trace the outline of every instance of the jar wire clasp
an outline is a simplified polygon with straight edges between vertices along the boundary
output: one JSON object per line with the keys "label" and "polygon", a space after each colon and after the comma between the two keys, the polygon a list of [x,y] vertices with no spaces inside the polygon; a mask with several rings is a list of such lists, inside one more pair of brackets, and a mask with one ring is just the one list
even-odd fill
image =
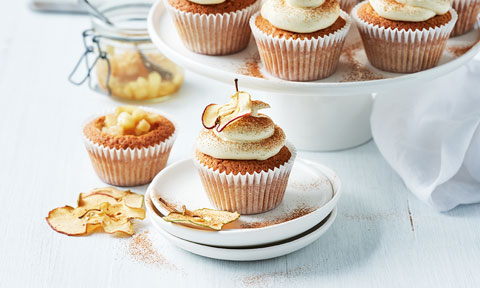
{"label": "jar wire clasp", "polygon": [[[107,52],[102,50],[100,44],[100,40],[101,36],[94,33],[93,29],[86,29],[82,34],[85,50],[82,54],[80,58],[77,62],[69,76],[68,79],[72,84],[79,86],[84,84],[88,79],[88,84],[91,90],[98,91],[98,87],[93,87],[91,79],[92,72],[95,66],[99,59],[106,61],[107,65],[107,69],[106,86],[109,97],[111,95],[111,91],[109,83],[110,81],[111,67],[110,62],[107,56]],[[78,80],[73,79],[76,74],[79,73],[79,68],[83,61],[84,64],[85,62],[86,74]],[[95,46],[99,54],[94,58],[93,62],[91,62],[89,56],[95,53]]]}

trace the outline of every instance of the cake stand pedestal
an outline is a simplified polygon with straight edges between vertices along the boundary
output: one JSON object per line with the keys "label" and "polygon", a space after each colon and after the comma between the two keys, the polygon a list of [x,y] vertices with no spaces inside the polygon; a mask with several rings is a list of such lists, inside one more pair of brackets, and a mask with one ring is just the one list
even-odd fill
{"label": "cake stand pedestal", "polygon": [[267,93],[255,93],[256,98],[269,103],[272,107],[268,113],[285,132],[291,142],[295,144],[298,149],[312,151],[328,151],[345,149],[357,146],[363,144],[371,139],[370,116],[373,104],[373,98],[371,94],[365,94],[361,95],[357,94],[341,97],[333,96],[311,97],[304,97],[293,94]]}

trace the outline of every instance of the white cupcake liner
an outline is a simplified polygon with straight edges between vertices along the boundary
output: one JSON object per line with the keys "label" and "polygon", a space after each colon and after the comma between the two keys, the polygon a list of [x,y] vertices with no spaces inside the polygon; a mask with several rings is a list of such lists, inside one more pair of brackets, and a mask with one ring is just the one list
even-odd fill
{"label": "white cupcake liner", "polygon": [[250,20],[250,26],[258,47],[260,57],[266,70],[275,77],[286,80],[295,81],[312,81],[326,78],[334,73],[338,64],[342,48],[351,25],[351,20],[347,13],[342,10],[340,15],[346,22],[345,26],[331,34],[322,37],[309,39],[287,39],[276,36],[269,35],[261,30],[256,26],[255,21],[259,14],[259,12],[252,16]]}
{"label": "white cupcake liner", "polygon": [[340,8],[347,13],[350,13],[353,8],[358,2],[357,0],[339,0]]}
{"label": "white cupcake liner", "polygon": [[248,173],[244,175],[222,172],[222,173],[201,163],[195,156],[193,161],[198,169],[205,190],[210,201],[217,209],[234,212],[236,211],[243,215],[262,213],[273,209],[279,205],[283,199],[286,188],[288,183],[288,179],[296,157],[296,150],[294,146],[287,142],[286,146],[289,150],[291,154],[290,159],[279,167],[267,171]]}
{"label": "white cupcake liner", "polygon": [[148,147],[130,149],[132,148],[122,149],[110,148],[94,142],[87,137],[83,131],[84,127],[93,120],[97,118],[114,112],[113,110],[109,110],[104,113],[91,116],[82,126],[82,137],[91,160],[94,169],[101,180],[108,184],[118,186],[136,186],[148,183],[165,167],[172,147],[178,134],[178,127],[172,118],[157,110],[147,107],[140,107],[140,109],[163,116],[173,123],[175,129],[173,134],[168,138],[162,142]]}
{"label": "white cupcake liner", "polygon": [[371,24],[359,18],[358,13],[359,8],[367,3],[367,0],[356,5],[353,9],[351,14],[356,23],[364,44],[365,50],[370,63],[379,69],[386,71],[400,73],[410,73],[428,69],[437,65],[445,48],[447,42],[456,22],[458,17],[456,12],[452,9],[449,10],[452,16],[451,20],[442,26],[419,30],[411,30],[386,28]]}
{"label": "white cupcake liner", "polygon": [[225,55],[235,53],[240,51],[247,47],[251,33],[248,22],[252,14],[260,8],[261,2],[260,0],[241,10],[222,14],[202,14],[182,11],[171,6],[168,2],[168,0],[164,0],[165,5],[173,19],[178,32],[185,46],[189,49],[197,53],[209,55]]}
{"label": "white cupcake liner", "polygon": [[477,21],[478,16],[480,11],[480,0],[453,0],[452,7],[458,14],[458,19],[452,32],[451,37],[456,36],[464,34],[468,32],[473,29]]}

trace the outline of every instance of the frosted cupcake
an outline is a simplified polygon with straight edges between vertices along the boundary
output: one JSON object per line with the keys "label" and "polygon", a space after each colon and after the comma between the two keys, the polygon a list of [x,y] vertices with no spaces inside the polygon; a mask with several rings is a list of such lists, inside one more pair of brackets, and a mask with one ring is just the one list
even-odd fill
{"label": "frosted cupcake", "polygon": [[480,0],[453,0],[452,8],[458,13],[458,19],[454,29],[451,36],[456,36],[464,34],[468,32],[473,29],[477,20],[480,10]]}
{"label": "frosted cupcake", "polygon": [[242,214],[253,214],[265,212],[278,206],[282,201],[296,154],[295,148],[287,142],[283,130],[275,124],[268,116],[258,113],[258,110],[269,108],[269,104],[259,101],[252,101],[250,95],[245,92],[238,92],[231,97],[230,103],[225,105],[211,104],[205,109],[202,120],[205,127],[199,134],[196,141],[195,161],[205,190],[211,202],[219,210],[236,211]]}
{"label": "frosted cupcake", "polygon": [[328,77],[335,72],[343,45],[351,23],[348,15],[341,10],[337,0],[267,0],[263,5],[260,13],[255,14],[250,21],[250,25],[255,38],[261,59],[267,71],[275,77],[292,81],[312,81]]}
{"label": "frosted cupcake", "polygon": [[83,139],[94,169],[99,177],[106,183],[117,186],[134,186],[141,185],[151,182],[155,175],[165,167],[172,147],[176,137],[176,128],[172,121],[161,115],[156,110],[145,108],[138,108],[134,106],[124,106],[116,108],[115,112],[92,117],[83,127]]}
{"label": "frosted cupcake", "polygon": [[178,32],[185,46],[189,49],[197,53],[211,55],[223,55],[235,53],[240,51],[247,47],[251,33],[248,23],[249,18],[260,8],[260,0],[164,0],[165,4],[173,19]]}
{"label": "frosted cupcake", "polygon": [[439,61],[457,19],[457,14],[450,6],[450,0],[439,0],[409,1],[406,5],[404,0],[369,0],[356,5],[351,14],[357,24],[363,41],[367,56],[371,64],[379,69],[391,72],[404,73],[416,72],[434,67]]}

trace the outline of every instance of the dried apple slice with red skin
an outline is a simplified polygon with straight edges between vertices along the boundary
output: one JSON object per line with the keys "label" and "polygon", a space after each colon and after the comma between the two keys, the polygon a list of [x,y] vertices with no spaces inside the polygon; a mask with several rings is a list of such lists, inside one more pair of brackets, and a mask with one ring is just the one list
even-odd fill
{"label": "dried apple slice with red skin", "polygon": [[91,233],[102,226],[102,224],[95,221],[89,224],[87,219],[83,217],[89,210],[74,208],[70,206],[63,206],[50,211],[46,219],[51,228],[57,232],[70,236],[80,236],[87,235]]}
{"label": "dried apple slice with red skin", "polygon": [[[203,126],[207,129],[212,129],[216,128],[219,133],[227,126],[231,123],[241,118],[252,114],[253,110],[253,103],[250,94],[241,91],[231,96],[231,101],[227,104],[223,105],[213,104],[208,105],[204,110],[202,117],[202,122]],[[262,103],[264,102],[258,101]],[[267,105],[269,104],[263,103]]]}
{"label": "dried apple slice with red skin", "polygon": [[223,118],[219,124],[216,129],[218,132],[222,132],[227,126],[233,122],[242,118],[246,116],[251,115],[251,113],[247,113],[249,114],[244,114],[236,117],[232,119],[231,119],[228,117]]}
{"label": "dried apple slice with red skin", "polygon": [[203,114],[202,115],[202,122],[203,126],[207,129],[212,129],[217,126],[218,112],[220,105],[216,104],[209,104],[204,110]]}
{"label": "dried apple slice with red skin", "polygon": [[216,128],[220,132],[229,124],[236,120],[251,114],[252,112],[252,106],[251,99],[249,94],[245,92],[238,92],[231,97],[231,101],[225,105],[211,104],[206,107],[202,115],[202,122],[203,126],[207,129],[212,129]]}
{"label": "dried apple slice with red skin", "polygon": [[237,92],[232,98],[236,97],[236,102],[235,109],[232,113],[225,115],[220,115],[218,123],[217,130],[219,132],[223,131],[224,128],[233,122],[244,117],[252,114],[253,107],[250,94],[243,92]]}

